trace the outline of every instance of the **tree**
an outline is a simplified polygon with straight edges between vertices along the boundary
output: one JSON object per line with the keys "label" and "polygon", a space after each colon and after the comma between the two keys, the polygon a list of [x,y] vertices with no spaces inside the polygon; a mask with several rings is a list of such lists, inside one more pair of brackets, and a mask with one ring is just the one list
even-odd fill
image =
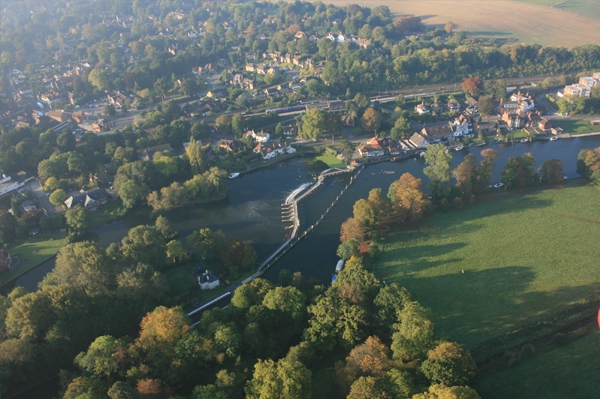
{"label": "tree", "polygon": [[578,155],[577,166],[577,173],[584,177],[589,178],[596,172],[594,171],[600,170],[600,147],[594,149],[584,149],[580,151]]}
{"label": "tree", "polygon": [[427,201],[423,195],[421,179],[417,179],[411,174],[407,172],[402,175],[399,180],[392,183],[389,188],[387,196],[391,200],[393,209],[401,220],[409,219],[414,220],[419,218],[425,213],[427,206]]}
{"label": "tree", "polygon": [[111,83],[106,70],[102,69],[95,68],[89,73],[88,77],[88,81],[99,89],[101,90],[105,90],[110,88]]}
{"label": "tree", "polygon": [[301,119],[302,123],[300,131],[300,135],[304,138],[309,138],[314,140],[318,140],[325,131],[326,121],[325,112],[317,109],[308,109]]}
{"label": "tree", "polygon": [[222,233],[218,232],[216,233],[208,228],[204,228],[197,231],[195,231],[187,237],[187,241],[201,257],[213,260],[217,258],[220,252],[220,250],[224,242],[224,237]]}
{"label": "tree", "polygon": [[395,326],[396,331],[393,335],[392,347],[394,358],[406,360],[417,359],[424,359],[429,349],[434,347],[435,341],[435,337],[432,323],[428,317],[424,308],[418,302],[408,302],[399,314],[399,324]]}
{"label": "tree", "polygon": [[312,396],[312,372],[301,363],[297,361],[291,361],[284,358],[276,362],[270,359],[264,361],[260,359],[254,368],[253,378],[247,383],[245,391],[248,399],[310,399]]}
{"label": "tree", "polygon": [[477,78],[464,78],[462,83],[461,84],[461,89],[466,93],[474,97],[478,97],[480,92],[483,88],[483,85],[481,79]]}
{"label": "tree", "polygon": [[452,173],[455,178],[457,182],[457,187],[459,187],[463,193],[463,198],[469,199],[473,196],[474,188],[477,179],[476,172],[476,159],[474,155],[469,154],[465,157],[465,161],[458,165],[458,166]]}
{"label": "tree", "polygon": [[140,395],[135,390],[132,386],[125,382],[121,381],[117,381],[108,390],[107,394],[110,399],[140,399]]}
{"label": "tree", "polygon": [[484,115],[488,116],[492,114],[493,110],[493,105],[492,98],[488,96],[480,96],[478,100],[477,107],[478,111],[483,115]]}
{"label": "tree", "polygon": [[447,387],[443,385],[434,385],[429,388],[428,392],[423,393],[419,394],[413,396],[412,399],[481,399],[481,398],[476,391],[468,387],[455,386],[453,387]]}
{"label": "tree", "polygon": [[[484,89],[487,95],[492,98],[499,100],[504,99],[506,95],[506,84],[504,80],[486,80],[484,83]],[[480,104],[479,109],[481,112]]]}
{"label": "tree", "polygon": [[57,189],[50,195],[49,200],[53,205],[57,206],[62,205],[67,198],[68,198],[66,193],[65,190],[58,188],[60,189]]}
{"label": "tree", "polygon": [[441,384],[447,386],[468,385],[471,379],[475,376],[477,367],[469,352],[462,349],[457,343],[451,342],[444,342],[428,352],[427,358],[421,366],[421,370],[426,377],[434,384]]}
{"label": "tree", "polygon": [[498,152],[490,148],[481,151],[481,155],[483,156],[483,161],[482,159],[481,164],[477,169],[477,183],[474,188],[475,192],[480,192],[486,189],[491,183],[492,172],[495,165],[493,161],[498,158],[499,155]]}
{"label": "tree", "polygon": [[169,288],[168,280],[160,273],[156,271],[150,266],[139,263],[134,267],[128,267],[116,276],[117,290],[117,295],[121,298],[125,298],[134,302],[139,310],[144,312],[156,306],[167,292]]}
{"label": "tree", "polygon": [[350,164],[352,160],[354,152],[354,148],[348,140],[344,139],[339,142],[339,148],[343,156],[346,165]]}
{"label": "tree", "polygon": [[386,375],[386,371],[390,369],[391,365],[389,358],[389,349],[383,344],[379,338],[371,336],[363,343],[352,349],[343,363],[339,362],[336,366],[336,380],[342,394],[347,395],[351,390],[351,385],[360,377],[371,377],[375,380],[381,381]]}
{"label": "tree", "polygon": [[187,96],[190,96],[196,92],[198,88],[195,80],[190,78],[187,78],[182,81],[181,88],[182,92]]}
{"label": "tree", "polygon": [[128,231],[128,236],[122,239],[121,253],[126,261],[130,264],[136,264],[141,263],[154,266],[158,268],[164,265],[166,249],[164,244],[165,240],[159,230],[155,226],[141,225],[133,228]]}
{"label": "tree", "polygon": [[76,141],[74,135],[70,132],[66,130],[65,129],[57,138],[57,145],[60,151],[63,152],[73,151],[74,150],[76,145]]}
{"label": "tree", "polygon": [[184,258],[187,254],[187,253],[183,247],[182,243],[178,240],[172,240],[167,243],[166,248],[166,256],[172,258],[174,263],[179,259]]}
{"label": "tree", "polygon": [[235,114],[232,119],[231,123],[232,125],[232,129],[236,137],[240,137],[243,135],[244,129],[246,125],[245,119],[242,115],[238,114]]}
{"label": "tree", "polygon": [[123,339],[114,339],[116,338],[106,335],[97,337],[90,345],[87,351],[79,353],[74,362],[82,369],[99,377],[109,377],[114,374],[119,370],[119,364],[115,356],[117,348],[127,346]]}
{"label": "tree", "polygon": [[425,155],[425,160],[428,166],[424,168],[424,172],[430,179],[429,185],[435,202],[444,196],[451,177],[450,169],[452,156],[448,149],[442,144],[434,144],[427,147],[427,151]]}
{"label": "tree", "polygon": [[445,26],[444,29],[445,30],[447,34],[451,34],[454,28],[454,25],[452,21],[448,21]]}
{"label": "tree", "polygon": [[557,159],[551,159],[546,161],[539,167],[538,171],[541,177],[541,181],[543,184],[552,183],[558,183],[562,182],[564,178],[563,167],[562,162]]}
{"label": "tree", "polygon": [[352,383],[347,399],[387,399],[398,398],[393,391],[389,383],[385,380],[378,379],[370,376],[366,377],[362,376]]}
{"label": "tree", "polygon": [[262,304],[265,296],[273,287],[271,283],[267,280],[257,278],[248,283],[243,285],[235,290],[232,298],[231,303],[235,308],[247,310],[256,305]]}
{"label": "tree", "polygon": [[204,154],[200,145],[196,140],[192,137],[188,146],[185,150],[186,154],[188,158],[194,174],[198,174],[203,172],[206,166],[206,161],[204,158]]}
{"label": "tree", "polygon": [[163,237],[168,238],[173,236],[174,235],[174,231],[169,221],[165,216],[159,215],[156,220],[155,223],[155,227],[160,231],[163,236]]}
{"label": "tree", "polygon": [[83,206],[77,206],[73,208],[66,211],[65,215],[66,219],[66,223],[69,227],[70,233],[76,236],[82,236],[90,230],[92,226],[92,219],[91,215]]}
{"label": "tree", "polygon": [[531,153],[527,153],[520,157],[510,157],[507,162],[506,166],[501,174],[502,182],[509,188],[515,187],[519,188],[529,186],[534,186],[540,182],[539,175],[534,171],[535,161]]}
{"label": "tree", "polygon": [[354,239],[349,239],[342,242],[338,247],[336,254],[338,256],[345,261],[346,261],[353,257],[360,256],[359,248],[360,242]]}
{"label": "tree", "polygon": [[395,122],[393,127],[390,132],[390,137],[395,140],[396,139],[406,139],[411,130],[410,122],[405,118],[401,116]]}
{"label": "tree", "polygon": [[115,107],[111,104],[107,104],[104,108],[103,106],[102,114],[106,116],[114,116],[116,115],[116,111]]}
{"label": "tree", "polygon": [[380,126],[381,116],[378,111],[373,108],[367,108],[363,115],[361,119],[362,126],[365,131],[372,132],[375,136]]}
{"label": "tree", "polygon": [[350,240],[354,240],[360,243],[364,242],[366,236],[366,232],[362,223],[358,219],[354,218],[349,218],[341,224],[340,240],[342,243]]}
{"label": "tree", "polygon": [[15,217],[10,213],[4,210],[0,210],[0,243],[4,244],[12,242],[15,238],[15,230],[17,226],[17,221]]}
{"label": "tree", "polygon": [[52,279],[57,283],[79,288],[86,292],[89,295],[97,295],[106,293],[112,288],[114,275],[108,260],[103,250],[94,243],[86,241],[68,244],[59,251],[56,258],[56,265],[52,273]]}

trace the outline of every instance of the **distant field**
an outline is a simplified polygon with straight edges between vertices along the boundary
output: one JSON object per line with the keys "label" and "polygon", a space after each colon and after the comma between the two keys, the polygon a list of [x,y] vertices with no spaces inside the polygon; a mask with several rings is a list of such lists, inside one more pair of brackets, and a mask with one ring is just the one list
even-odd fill
{"label": "distant field", "polygon": [[600,125],[593,126],[587,121],[567,121],[553,120],[553,124],[557,125],[563,129],[565,133],[568,133],[572,135],[582,134],[594,132],[600,132]]}
{"label": "distant field", "polygon": [[590,398],[597,397],[600,389],[600,331],[595,331],[564,346],[542,353],[511,368],[492,375],[477,383],[474,387],[483,398],[490,399],[503,399],[507,398],[518,399],[540,398],[549,399],[580,398]]}
{"label": "distant field", "polygon": [[379,278],[388,282],[396,281],[413,293],[416,299],[432,311],[432,318],[439,336],[470,346],[513,329],[600,289],[599,247],[600,227],[600,191],[579,181],[565,183],[565,188],[538,190],[522,194],[513,194],[465,207],[462,211],[449,211],[428,216],[420,227],[399,229],[384,240],[384,249],[375,271]]}
{"label": "distant field", "polygon": [[[484,36],[500,38],[515,38],[528,43],[537,43],[545,45],[564,46],[568,48],[587,43],[600,44],[600,5],[597,0],[570,0],[562,6],[568,11],[547,6],[559,3],[553,0],[535,0],[523,2],[500,0],[424,0],[420,1],[398,0],[386,3],[393,13],[421,16],[427,25],[436,25],[443,27],[449,20],[457,25],[457,30],[468,31]],[[330,0],[326,2],[340,6],[355,3],[372,8],[382,4],[381,0]]]}

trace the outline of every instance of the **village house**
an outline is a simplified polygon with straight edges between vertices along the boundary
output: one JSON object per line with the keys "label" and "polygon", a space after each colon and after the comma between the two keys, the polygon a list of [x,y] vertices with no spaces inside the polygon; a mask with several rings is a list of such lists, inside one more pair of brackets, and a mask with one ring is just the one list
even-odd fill
{"label": "village house", "polygon": [[429,111],[425,105],[423,101],[422,103],[417,105],[414,107],[414,111],[421,115],[428,113],[429,113]]}
{"label": "village house", "polygon": [[346,109],[345,108],[345,101],[341,100],[332,100],[327,102],[327,111],[329,112],[333,112]]}
{"label": "village house", "polygon": [[541,129],[547,132],[552,128],[552,125],[550,121],[546,119],[543,119],[539,121],[538,126]]}
{"label": "village house", "polygon": [[217,276],[213,274],[208,268],[206,271],[197,277],[198,283],[202,290],[211,290],[216,288],[220,286],[220,281]]}
{"label": "village house", "polygon": [[265,143],[269,141],[270,139],[270,134],[263,131],[257,133],[252,130],[245,133],[255,139],[253,140],[259,143]]}
{"label": "village house", "polygon": [[129,101],[129,97],[119,91],[116,91],[115,93],[107,95],[107,100],[108,98],[109,103],[116,107],[122,107]]}
{"label": "village house", "polygon": [[426,138],[429,143],[435,142],[439,142],[445,140],[452,141],[454,136],[454,130],[450,122],[437,122],[439,123],[434,123],[424,126],[420,132],[423,137]]}
{"label": "village house", "polygon": [[60,123],[69,122],[71,119],[72,115],[69,113],[65,112],[61,110],[52,110],[47,113],[47,116],[55,120]]}
{"label": "village house", "polygon": [[361,144],[358,148],[358,153],[362,156],[366,158],[370,158],[374,157],[383,156],[384,154],[384,150],[380,143],[380,139],[376,137],[370,139],[366,142]]}
{"label": "village house", "polygon": [[353,127],[355,126],[355,122],[354,118],[353,118],[348,115],[343,115],[341,118],[341,122],[344,127]]}
{"label": "village house", "polygon": [[71,209],[77,206],[84,206],[87,210],[92,211],[96,211],[100,205],[105,205],[108,201],[108,194],[103,188],[97,188],[90,191],[82,193],[76,196],[71,196],[64,201],[65,206],[69,209]]}
{"label": "village house", "polygon": [[460,115],[460,116],[454,119],[453,125],[454,133],[454,137],[459,137],[468,135],[472,130],[470,126],[469,120],[464,115]]}
{"label": "village house", "polygon": [[152,160],[155,153],[160,152],[168,151],[172,151],[171,145],[167,144],[163,144],[161,145],[154,146],[150,147],[147,147],[144,149],[137,150],[138,158],[140,160],[144,161],[148,161]]}
{"label": "village house", "polygon": [[423,148],[429,145],[430,144],[428,140],[422,135],[417,132],[415,132],[409,139],[410,145],[415,148]]}
{"label": "village house", "polygon": [[234,140],[222,139],[217,142],[217,147],[229,152],[235,153],[240,151],[244,148],[244,144],[240,141],[238,140]]}
{"label": "village house", "polygon": [[268,160],[276,157],[282,155],[295,153],[297,150],[286,143],[276,142],[270,142],[264,143],[260,142],[254,147],[253,152],[259,154],[261,154],[264,160]]}

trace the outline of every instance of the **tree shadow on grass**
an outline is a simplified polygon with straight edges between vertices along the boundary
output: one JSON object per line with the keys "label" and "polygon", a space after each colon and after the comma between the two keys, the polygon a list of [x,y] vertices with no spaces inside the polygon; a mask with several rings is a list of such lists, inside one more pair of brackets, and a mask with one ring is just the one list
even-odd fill
{"label": "tree shadow on grass", "polygon": [[585,286],[561,287],[548,291],[528,291],[530,285],[536,278],[536,274],[529,266],[507,266],[479,271],[469,271],[430,277],[419,277],[409,276],[398,279],[399,284],[404,286],[415,295],[415,299],[432,312],[432,319],[441,338],[456,341],[469,347],[492,337],[506,333],[527,324],[542,320],[550,314],[598,290],[598,283],[593,283]]}

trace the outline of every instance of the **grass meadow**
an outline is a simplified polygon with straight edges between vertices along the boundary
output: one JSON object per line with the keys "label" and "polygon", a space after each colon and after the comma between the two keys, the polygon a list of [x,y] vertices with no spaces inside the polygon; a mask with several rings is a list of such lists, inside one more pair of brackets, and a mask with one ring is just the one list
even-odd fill
{"label": "grass meadow", "polygon": [[586,120],[568,121],[558,120],[554,120],[553,123],[558,126],[562,128],[564,132],[573,135],[583,134],[595,132],[600,132],[600,125],[593,126]]}
{"label": "grass meadow", "polygon": [[482,397],[487,399],[526,398],[560,399],[567,398],[589,398],[598,397],[600,386],[600,331],[596,330],[562,347],[558,347],[530,358],[510,368],[491,375],[476,383],[474,387]]}
{"label": "grass meadow", "polygon": [[562,187],[536,190],[499,197],[446,212],[438,212],[427,217],[418,227],[398,228],[384,240],[384,248],[374,272],[387,283],[396,281],[410,290],[421,304],[431,310],[432,319],[439,336],[472,347],[479,342],[509,331],[525,323],[540,319],[550,312],[600,289],[600,269],[597,264],[600,257],[600,190],[579,180],[566,182]]}

